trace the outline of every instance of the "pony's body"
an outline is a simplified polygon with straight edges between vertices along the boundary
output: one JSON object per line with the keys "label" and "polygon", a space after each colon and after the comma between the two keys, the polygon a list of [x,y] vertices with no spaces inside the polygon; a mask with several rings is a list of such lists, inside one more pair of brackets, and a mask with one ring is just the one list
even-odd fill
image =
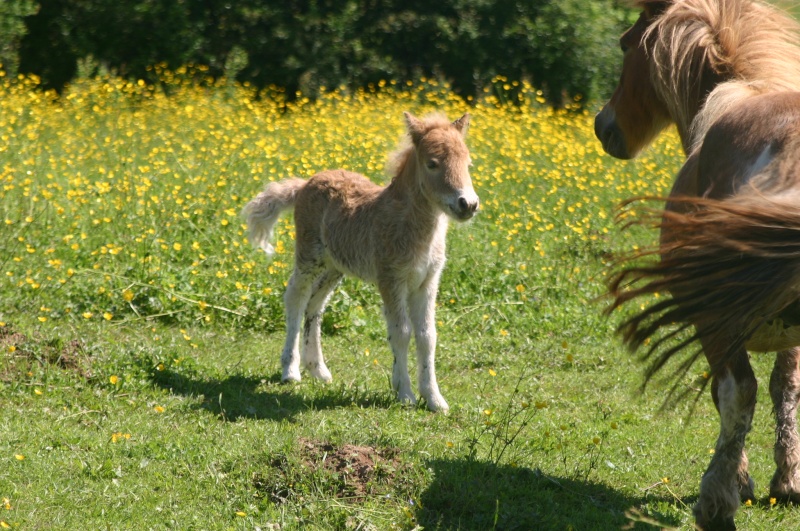
{"label": "pony's body", "polygon": [[[471,218],[477,210],[478,202],[469,177],[469,153],[464,142],[469,120],[468,114],[452,124],[438,116],[421,121],[406,113],[411,142],[395,154],[393,179],[387,187],[378,186],[362,175],[342,170],[329,170],[316,174],[308,180],[291,179],[271,184],[246,207],[251,242],[271,253],[270,240],[274,224],[282,211],[294,205],[296,234],[295,268],[285,293],[287,337],[281,358],[284,381],[300,381],[300,361],[315,377],[330,382],[331,376],[322,356],[320,342],[320,319],[329,295],[344,275],[357,277],[377,285],[383,300],[389,340],[394,356],[392,384],[402,402],[417,403],[408,375],[407,354],[412,330],[415,335],[417,350],[419,391],[432,411],[446,411],[449,407],[439,391],[434,368],[436,333],[434,313],[439,280],[445,261],[445,239],[449,216],[461,221]],[[303,340],[299,346],[300,324],[305,316]]]}
{"label": "pony's body", "polygon": [[[620,40],[625,54],[621,81],[614,95],[595,120],[596,133],[607,152],[619,158],[632,158],[670,123],[676,123],[687,158],[676,179],[661,220],[660,262],[651,265],[629,268],[616,275],[611,285],[616,307],[642,295],[664,292],[672,294],[625,321],[621,327],[628,345],[641,348],[661,328],[677,322],[679,328],[650,343],[646,356],[655,355],[647,378],[684,348],[697,339],[712,370],[711,395],[720,414],[721,428],[714,455],[702,481],[695,513],[699,527],[731,529],[740,500],[755,498],[743,445],[754,413],[757,384],[746,351],[779,350],[769,384],[777,421],[775,453],[776,470],[770,485],[770,496],[785,501],[800,502],[800,444],[795,419],[800,391],[800,151],[800,27],[787,16],[755,0],[639,0],[643,15]],[[667,342],[686,329],[695,329],[691,336],[671,347]],[[697,354],[679,366],[685,375]]]}

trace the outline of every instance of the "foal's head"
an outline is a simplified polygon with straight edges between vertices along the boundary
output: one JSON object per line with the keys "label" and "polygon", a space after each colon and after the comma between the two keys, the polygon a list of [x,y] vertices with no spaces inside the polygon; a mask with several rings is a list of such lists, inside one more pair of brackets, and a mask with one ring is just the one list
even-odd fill
{"label": "foal's head", "polygon": [[449,216],[460,221],[469,220],[479,209],[479,199],[473,188],[469,172],[471,161],[465,140],[470,118],[468,113],[452,123],[440,116],[432,116],[421,120],[408,113],[404,113],[408,131],[414,147],[407,164],[414,164],[417,180],[425,196]]}
{"label": "foal's head", "polygon": [[660,98],[652,82],[651,73],[652,66],[647,53],[644,38],[649,26],[657,15],[666,8],[666,2],[652,2],[643,4],[643,11],[635,24],[624,33],[620,39],[620,45],[624,55],[621,78],[611,98],[595,118],[595,133],[607,153],[617,158],[624,159],[633,158],[657,136],[671,121],[667,108]]}

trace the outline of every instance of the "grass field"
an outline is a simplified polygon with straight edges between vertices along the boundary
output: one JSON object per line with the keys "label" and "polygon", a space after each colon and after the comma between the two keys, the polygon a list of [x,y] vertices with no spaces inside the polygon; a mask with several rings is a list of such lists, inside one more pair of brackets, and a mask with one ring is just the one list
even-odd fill
{"label": "grass field", "polygon": [[[691,511],[719,424],[709,397],[660,411],[667,383],[654,383],[640,395],[643,366],[622,349],[613,331],[619,316],[603,317],[603,287],[613,256],[655,243],[654,233],[622,230],[614,222],[616,204],[631,196],[666,193],[683,156],[672,132],[637,161],[621,162],[604,155],[592,134],[592,112],[554,112],[541,105],[534,90],[498,79],[495,91],[470,108],[431,81],[350,94],[335,91],[316,102],[285,103],[279,91],[262,94],[223,83],[203,88],[165,71],[161,88],[109,79],[79,82],[59,99],[38,89],[35,78],[0,85],[0,524],[10,529],[615,529],[623,526],[691,528]],[[338,166],[359,171],[382,183],[384,159],[401,137],[404,110],[420,114],[441,109],[454,119],[467,110],[474,114],[468,140],[474,161],[472,175],[483,209],[472,224],[451,228],[438,308],[438,377],[451,411],[447,416],[395,404],[389,387],[391,364],[377,291],[355,280],[344,281],[325,316],[323,346],[335,382],[325,385],[307,379],[295,386],[280,385],[279,351],[283,340],[282,293],[292,267],[292,217],[280,222],[276,260],[270,263],[247,244],[240,209],[267,181]],[[772,428],[767,384],[770,356],[753,359],[761,386],[749,453],[759,498],[740,510],[736,520],[746,530],[800,526],[800,510],[770,505],[766,488],[772,473]],[[695,386],[707,368],[698,364],[680,388]]]}

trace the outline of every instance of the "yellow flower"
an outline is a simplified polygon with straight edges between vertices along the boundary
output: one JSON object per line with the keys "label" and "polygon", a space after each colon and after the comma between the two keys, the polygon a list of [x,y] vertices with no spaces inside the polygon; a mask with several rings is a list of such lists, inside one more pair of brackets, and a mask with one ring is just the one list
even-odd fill
{"label": "yellow flower", "polygon": [[158,405],[153,408],[157,413],[163,413],[165,410],[166,409],[162,406]]}
{"label": "yellow flower", "polygon": [[0,527],[7,529],[11,528],[11,525],[4,521],[0,521]]}
{"label": "yellow flower", "polygon": [[176,242],[173,244],[173,248],[175,251],[179,251],[182,249],[182,245],[180,243]]}
{"label": "yellow flower", "polygon": [[751,499],[747,499],[745,502],[745,506],[750,507],[752,506],[752,501]]}
{"label": "yellow flower", "polygon": [[103,318],[108,321],[109,321],[113,318],[113,314],[109,313],[111,312],[106,312],[104,313],[103,314]]}
{"label": "yellow flower", "polygon": [[94,313],[86,311],[88,312],[84,312],[82,315],[85,319],[89,319],[94,315],[92,314]]}
{"label": "yellow flower", "polygon": [[21,461],[25,459],[25,456],[21,454],[15,454],[14,458],[20,461]]}
{"label": "yellow flower", "polygon": [[497,373],[493,369],[489,369],[489,375],[495,377]]}
{"label": "yellow flower", "polygon": [[245,512],[241,511],[236,511],[236,513],[235,514],[240,517],[245,517],[247,516]]}
{"label": "yellow flower", "polygon": [[772,506],[776,505],[777,501],[775,497],[771,497],[770,496],[769,501],[770,506]]}
{"label": "yellow flower", "polygon": [[131,302],[134,297],[134,293],[129,289],[127,289],[122,292],[123,301],[124,300],[127,302]]}
{"label": "yellow flower", "polygon": [[118,385],[116,384],[120,381],[119,380],[118,376],[114,375],[111,375],[109,378],[109,382],[113,385]]}
{"label": "yellow flower", "polygon": [[599,445],[601,441],[602,440],[598,437],[594,437],[592,440],[593,444],[595,445]]}
{"label": "yellow flower", "polygon": [[36,388],[35,387],[34,392],[37,395],[42,395],[43,393],[40,389]]}

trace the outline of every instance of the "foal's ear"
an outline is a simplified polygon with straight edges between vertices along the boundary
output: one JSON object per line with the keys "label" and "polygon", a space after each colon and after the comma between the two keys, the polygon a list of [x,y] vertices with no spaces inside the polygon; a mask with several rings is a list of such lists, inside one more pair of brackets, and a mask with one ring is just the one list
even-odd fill
{"label": "foal's ear", "polygon": [[424,126],[421,120],[415,117],[409,112],[403,112],[406,123],[407,129],[415,145],[418,143],[424,135]]}
{"label": "foal's ear", "polygon": [[452,125],[461,133],[462,137],[466,137],[467,132],[469,125],[471,117],[469,113],[465,113],[462,117],[453,122]]}

